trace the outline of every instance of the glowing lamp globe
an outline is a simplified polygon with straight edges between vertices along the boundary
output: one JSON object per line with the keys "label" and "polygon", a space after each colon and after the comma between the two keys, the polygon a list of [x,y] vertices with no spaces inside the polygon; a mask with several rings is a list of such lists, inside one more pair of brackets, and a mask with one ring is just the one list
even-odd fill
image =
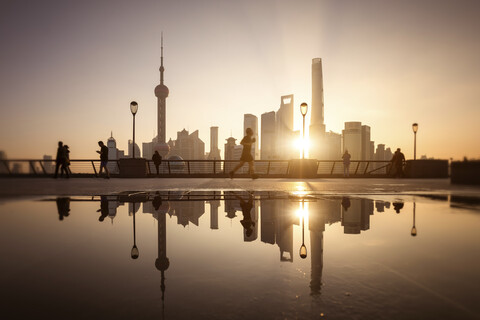
{"label": "glowing lamp globe", "polygon": [[303,103],[300,105],[300,109],[302,116],[305,116],[306,115],[308,111],[308,107],[307,103],[303,102],[305,103]]}
{"label": "glowing lamp globe", "polygon": [[415,134],[418,130],[418,123],[413,123],[412,126],[413,131]]}

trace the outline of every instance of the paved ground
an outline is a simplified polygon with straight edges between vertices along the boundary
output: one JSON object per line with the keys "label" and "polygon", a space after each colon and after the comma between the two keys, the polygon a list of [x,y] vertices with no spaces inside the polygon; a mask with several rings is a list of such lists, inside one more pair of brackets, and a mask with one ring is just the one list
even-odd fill
{"label": "paved ground", "polygon": [[28,196],[57,195],[93,195],[114,193],[126,191],[144,191],[177,190],[185,191],[204,190],[216,191],[243,190],[266,191],[279,191],[290,192],[302,190],[317,194],[356,194],[360,195],[377,194],[429,194],[460,195],[480,197],[480,187],[451,185],[449,179],[306,179],[302,180],[288,179],[260,179],[256,180],[246,179],[158,179],[154,178],[148,179],[119,179],[81,178],[65,180],[56,180],[49,178],[0,178],[0,197],[5,198]]}

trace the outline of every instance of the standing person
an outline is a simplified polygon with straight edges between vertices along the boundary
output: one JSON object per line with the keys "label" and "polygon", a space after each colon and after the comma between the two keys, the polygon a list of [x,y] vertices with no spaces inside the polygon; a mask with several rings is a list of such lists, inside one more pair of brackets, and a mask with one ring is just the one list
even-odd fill
{"label": "standing person", "polygon": [[348,150],[345,150],[345,152],[342,157],[343,161],[344,169],[344,177],[349,177],[349,169],[351,156],[348,152]]}
{"label": "standing person", "polygon": [[229,173],[230,178],[232,179],[235,172],[239,169],[247,162],[249,166],[249,173],[253,179],[257,179],[259,177],[254,172],[254,160],[252,156],[251,151],[252,144],[256,142],[256,138],[252,138],[253,134],[253,130],[250,128],[246,128],[246,136],[242,139],[240,143],[243,147],[242,153],[240,159],[240,163],[231,171]]}
{"label": "standing person", "polygon": [[56,161],[55,159],[56,164],[54,178],[56,179],[58,176],[58,172],[61,167],[63,167],[66,160],[66,154],[64,146],[62,141],[59,141],[58,144],[57,152],[56,157]]}
{"label": "standing person", "polygon": [[397,155],[395,163],[396,171],[396,177],[401,178],[404,176],[403,169],[403,165],[405,161],[405,157],[400,148],[397,148],[396,152],[394,153]]}
{"label": "standing person", "polygon": [[71,172],[69,167],[70,165],[70,161],[69,152],[70,154],[69,146],[64,144],[65,160],[61,167],[61,175],[62,177],[64,172],[66,174],[66,178],[68,179]]}
{"label": "standing person", "polygon": [[161,163],[162,159],[162,158],[158,151],[155,151],[154,156],[153,154],[152,159],[154,163],[156,170],[157,175],[159,175],[159,167]]}
{"label": "standing person", "polygon": [[100,154],[100,158],[101,162],[100,166],[99,175],[103,174],[102,173],[102,169],[105,169],[106,174],[105,179],[110,179],[110,176],[109,171],[107,167],[108,161],[108,147],[105,146],[103,142],[104,141],[99,141],[98,144],[100,147],[101,148],[100,151],[95,151]]}

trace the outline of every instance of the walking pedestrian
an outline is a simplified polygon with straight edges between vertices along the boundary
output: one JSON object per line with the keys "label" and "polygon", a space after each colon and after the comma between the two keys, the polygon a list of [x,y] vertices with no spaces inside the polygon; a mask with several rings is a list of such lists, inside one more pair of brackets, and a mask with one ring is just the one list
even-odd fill
{"label": "walking pedestrian", "polygon": [[391,160],[392,169],[393,171],[392,175],[397,178],[401,178],[404,176],[403,169],[403,165],[405,161],[405,157],[400,148],[397,148]]}
{"label": "walking pedestrian", "polygon": [[159,175],[159,167],[161,163],[162,159],[162,158],[158,151],[155,151],[154,156],[153,154],[152,159],[154,163],[156,170],[156,174]]}
{"label": "walking pedestrian", "polygon": [[246,128],[246,136],[241,140],[240,144],[243,145],[243,148],[239,164],[231,171],[229,173],[230,178],[233,179],[234,173],[239,169],[247,162],[249,166],[249,173],[253,179],[257,179],[259,177],[254,172],[254,160],[251,153],[252,144],[256,142],[256,138],[252,138],[253,134],[253,130],[250,128]]}
{"label": "walking pedestrian", "polygon": [[65,160],[61,167],[61,175],[62,177],[65,172],[67,180],[69,177],[70,172],[71,174],[70,167],[70,153],[69,146],[64,144]]}
{"label": "walking pedestrian", "polygon": [[66,151],[63,145],[63,142],[59,140],[58,145],[57,152],[55,162],[56,162],[54,178],[56,179],[58,177],[58,173],[59,169],[62,169],[66,160]]}
{"label": "walking pedestrian", "polygon": [[343,161],[344,169],[344,177],[349,177],[349,169],[351,156],[348,152],[348,150],[345,150],[345,152],[342,157]]}
{"label": "walking pedestrian", "polygon": [[104,141],[98,141],[98,145],[99,145],[101,149],[99,151],[95,151],[100,154],[100,158],[101,164],[100,163],[99,177],[102,173],[102,170],[105,169],[106,174],[105,179],[110,179],[110,176],[109,171],[107,167],[108,161],[108,147],[105,146],[103,142]]}

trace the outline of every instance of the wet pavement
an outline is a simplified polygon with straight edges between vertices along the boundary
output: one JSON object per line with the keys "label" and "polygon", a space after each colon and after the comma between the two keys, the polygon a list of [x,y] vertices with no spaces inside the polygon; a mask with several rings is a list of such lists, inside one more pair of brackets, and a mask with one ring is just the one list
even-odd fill
{"label": "wet pavement", "polygon": [[[224,181],[227,190],[210,190],[218,181],[162,181],[171,186],[154,189],[155,179],[79,180],[46,182],[42,191],[21,197],[4,196],[0,204],[0,246],[3,258],[0,266],[1,302],[2,315],[9,319],[39,318],[62,319],[152,319],[479,319],[480,247],[480,204],[474,189],[453,188],[441,181],[435,181],[443,188],[427,189],[431,181],[417,181],[407,186],[401,181],[369,181],[368,186],[359,187],[365,181],[271,181],[260,183],[243,180]],[[82,195],[69,195],[75,183],[83,183]],[[252,184],[260,188],[276,190],[250,190]],[[192,182],[189,188],[179,189],[188,182]],[[104,190],[95,194],[88,194],[98,189]]]}

